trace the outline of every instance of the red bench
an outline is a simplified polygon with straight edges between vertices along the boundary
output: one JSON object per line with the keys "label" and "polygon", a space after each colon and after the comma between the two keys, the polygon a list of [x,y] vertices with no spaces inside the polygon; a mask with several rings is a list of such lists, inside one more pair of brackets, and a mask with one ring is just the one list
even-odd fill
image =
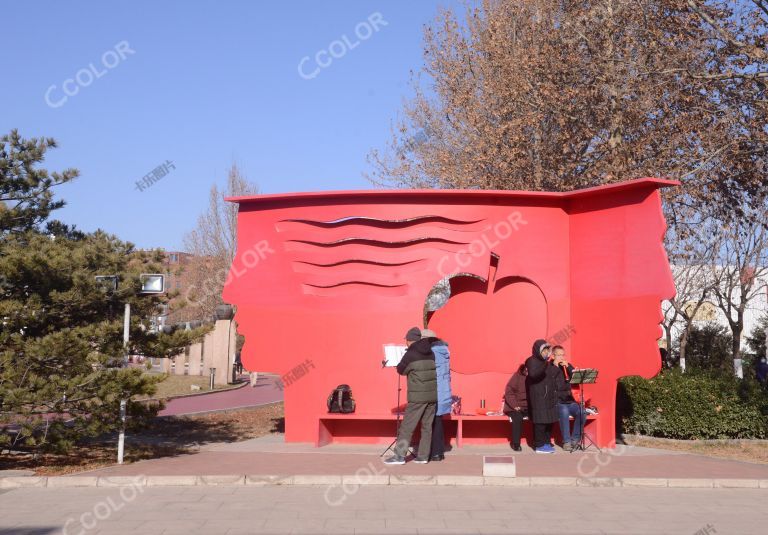
{"label": "red bench", "polygon": [[[329,413],[319,417],[316,447],[329,444],[335,441],[357,443],[383,443],[393,440],[396,430],[396,414],[353,413],[349,414]],[[455,446],[460,447],[465,443],[481,444],[506,442],[510,433],[509,417],[502,415],[494,416],[465,414],[457,415],[443,415],[447,438],[455,437]],[[591,439],[597,436],[599,421],[597,415],[589,414],[585,426],[585,432]],[[556,424],[553,429],[558,430]]]}

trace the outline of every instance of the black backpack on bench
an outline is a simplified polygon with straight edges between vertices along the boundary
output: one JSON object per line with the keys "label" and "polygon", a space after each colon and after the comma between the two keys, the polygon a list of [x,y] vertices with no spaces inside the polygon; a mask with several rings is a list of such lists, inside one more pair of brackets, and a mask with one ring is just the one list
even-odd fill
{"label": "black backpack on bench", "polygon": [[341,384],[334,389],[328,397],[327,402],[328,413],[354,413],[356,405],[354,400],[352,397],[352,391],[349,385],[345,384]]}

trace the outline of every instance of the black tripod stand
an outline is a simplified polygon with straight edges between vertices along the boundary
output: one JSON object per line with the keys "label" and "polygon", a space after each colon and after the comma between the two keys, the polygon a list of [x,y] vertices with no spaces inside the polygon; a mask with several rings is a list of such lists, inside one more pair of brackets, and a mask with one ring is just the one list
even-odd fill
{"label": "black tripod stand", "polygon": [[397,387],[397,400],[396,411],[397,409],[396,418],[396,431],[394,440],[390,443],[388,447],[381,453],[380,457],[385,455],[388,451],[392,449],[394,453],[393,447],[396,443],[399,435],[399,431],[401,423],[402,413],[400,410],[401,386],[401,376],[398,372]]}
{"label": "black tripod stand", "polygon": [[602,451],[594,442],[591,438],[587,437],[585,431],[586,416],[584,402],[584,384],[595,384],[598,374],[598,369],[584,369],[574,370],[569,384],[575,384],[580,385],[580,402],[579,400],[581,429],[579,445],[570,452],[580,450],[585,451],[589,446],[584,444],[587,441],[599,451]]}

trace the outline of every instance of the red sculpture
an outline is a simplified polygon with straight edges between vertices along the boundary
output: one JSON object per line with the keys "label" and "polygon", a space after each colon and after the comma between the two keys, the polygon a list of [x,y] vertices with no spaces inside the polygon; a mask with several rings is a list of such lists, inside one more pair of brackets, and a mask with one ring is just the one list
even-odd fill
{"label": "red sculpture", "polygon": [[[400,343],[408,327],[427,323],[450,344],[453,393],[462,397],[464,416],[452,415],[446,432],[459,442],[505,441],[509,425],[504,418],[473,415],[483,398],[489,411],[499,407],[507,379],[528,355],[533,341],[541,336],[564,345],[575,366],[599,368],[598,384],[588,386],[585,397],[599,409],[599,417],[589,420],[585,431],[601,446],[613,446],[617,379],[627,375],[653,376],[659,372],[660,302],[674,295],[673,281],[662,242],[665,226],[658,189],[677,182],[650,178],[565,193],[463,190],[385,190],[262,195],[228,199],[239,204],[237,253],[222,296],[237,307],[236,319],[246,342],[241,358],[245,368],[279,373],[285,386],[286,441],[325,443],[330,441],[387,442],[394,436],[397,380],[394,369],[382,369],[383,343]],[[326,399],[331,390],[343,382],[351,386],[358,410],[352,415],[327,415]],[[450,299],[438,310],[425,310],[425,298],[440,280],[450,285]]]}

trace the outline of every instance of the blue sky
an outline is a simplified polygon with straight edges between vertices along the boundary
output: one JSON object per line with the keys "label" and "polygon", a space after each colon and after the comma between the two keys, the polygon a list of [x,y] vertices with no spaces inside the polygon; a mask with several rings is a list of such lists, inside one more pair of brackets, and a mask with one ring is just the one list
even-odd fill
{"label": "blue sky", "polygon": [[[410,72],[422,67],[422,26],[433,21],[440,7],[461,7],[455,0],[323,1],[194,1],[152,2],[143,0],[128,2],[4,2],[0,54],[4,72],[0,86],[0,133],[16,127],[24,137],[53,136],[59,143],[43,164],[52,171],[76,166],[82,177],[56,190],[69,204],[54,216],[87,232],[100,228],[143,247],[177,249],[207,203],[208,191],[214,182],[222,183],[233,160],[264,193],[317,190],[371,188],[363,176],[368,167],[365,158],[371,148],[383,146],[404,99],[411,97]],[[142,192],[135,183],[168,160],[176,168]]]}

